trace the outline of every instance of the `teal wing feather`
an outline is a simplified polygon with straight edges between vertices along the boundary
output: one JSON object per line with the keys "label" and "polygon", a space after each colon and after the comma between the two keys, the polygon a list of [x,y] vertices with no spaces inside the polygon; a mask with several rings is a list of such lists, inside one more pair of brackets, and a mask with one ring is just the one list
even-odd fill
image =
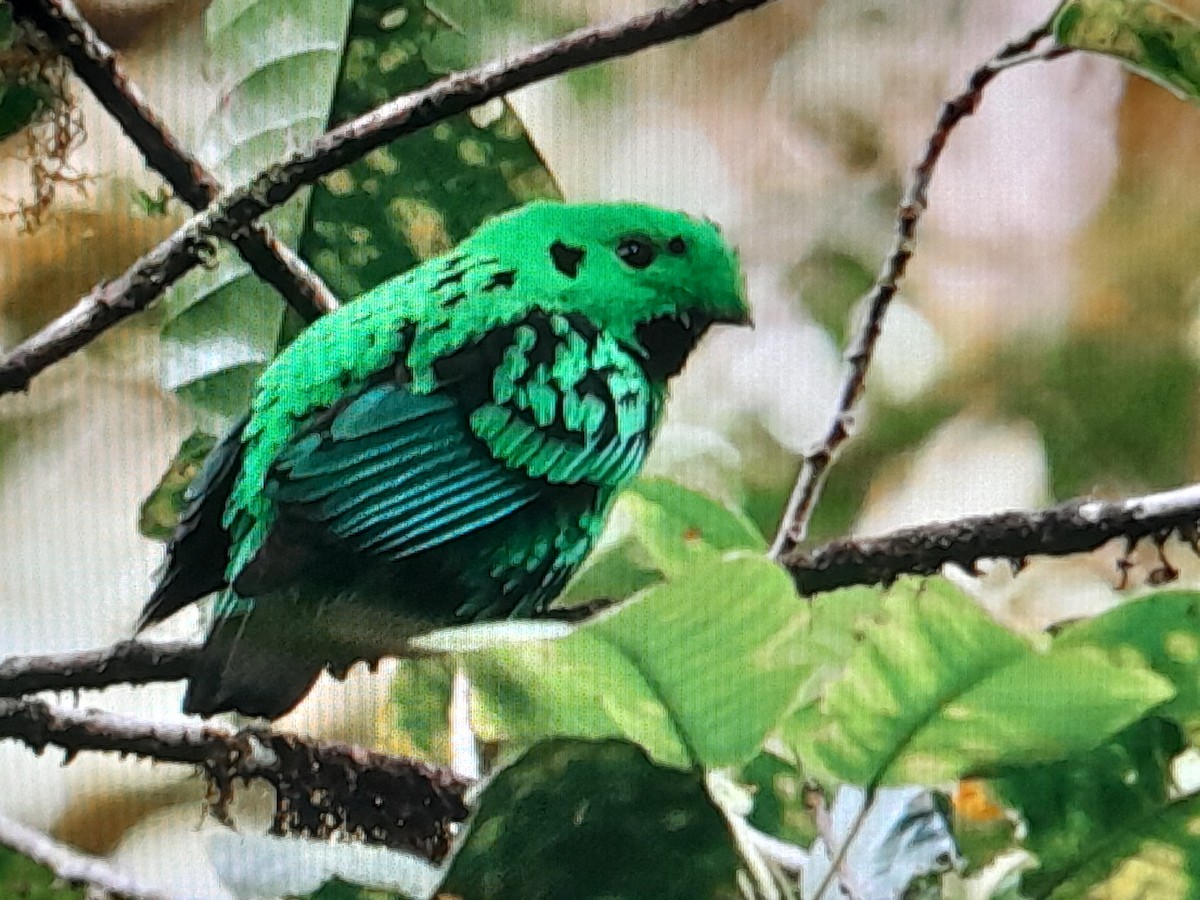
{"label": "teal wing feather", "polygon": [[[538,485],[519,471],[500,464],[466,432],[463,414],[454,398],[446,393],[416,394],[405,383],[392,382],[373,385],[315,422],[280,451],[268,477],[265,492],[278,510],[276,523],[263,546],[234,581],[237,592],[255,596],[287,581],[296,575],[296,552],[320,556],[330,545],[393,564],[494,523],[538,499]],[[319,539],[298,540],[307,527]]]}
{"label": "teal wing feather", "polygon": [[[611,495],[641,467],[662,402],[634,361],[586,319],[534,313],[516,324],[496,329],[434,365],[437,385],[431,393],[417,391],[401,366],[312,418],[277,454],[265,481],[264,495],[276,511],[273,525],[258,551],[234,578],[235,591],[253,597],[284,585],[335,552],[351,552],[356,558],[395,564],[463,538],[541,503],[549,541],[540,550],[528,545],[538,536],[522,532],[492,548],[480,566],[493,568],[514,605],[525,607],[523,593],[534,589],[539,603],[576,568],[598,533]],[[560,561],[558,544],[571,549]]]}

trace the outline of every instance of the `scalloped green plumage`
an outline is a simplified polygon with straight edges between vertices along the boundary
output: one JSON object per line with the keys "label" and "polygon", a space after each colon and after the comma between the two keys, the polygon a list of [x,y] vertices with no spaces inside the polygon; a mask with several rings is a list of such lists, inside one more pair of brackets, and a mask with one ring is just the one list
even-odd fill
{"label": "scalloped green plumage", "polygon": [[662,415],[667,385],[710,324],[749,322],[738,262],[715,225],[640,204],[565,204],[539,201],[491,219],[452,251],[382,285],[316,322],[283,351],[259,379],[248,419],[213,451],[170,548],[166,573],[144,615],[144,624],[163,618],[200,596],[187,585],[228,582],[198,675],[193,678],[186,706],[201,713],[232,707],[253,714],[278,715],[295,703],[321,668],[402,651],[407,639],[433,627],[539,613],[558,593],[594,544],[616,493],[639,472]]}

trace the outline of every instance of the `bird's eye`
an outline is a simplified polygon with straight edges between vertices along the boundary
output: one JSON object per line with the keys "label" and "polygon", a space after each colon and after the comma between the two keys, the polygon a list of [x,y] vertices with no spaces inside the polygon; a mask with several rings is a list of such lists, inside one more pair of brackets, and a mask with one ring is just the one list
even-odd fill
{"label": "bird's eye", "polygon": [[635,269],[644,269],[652,263],[656,255],[656,249],[651,241],[643,238],[627,237],[620,240],[616,250],[617,256],[626,264]]}

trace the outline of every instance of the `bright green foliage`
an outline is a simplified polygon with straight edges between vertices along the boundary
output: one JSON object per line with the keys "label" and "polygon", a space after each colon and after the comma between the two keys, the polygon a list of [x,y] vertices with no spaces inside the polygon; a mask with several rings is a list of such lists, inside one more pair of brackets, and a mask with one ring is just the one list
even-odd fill
{"label": "bright green foliage", "polygon": [[[443,73],[444,48],[461,39],[454,29],[419,0],[216,0],[205,13],[211,65],[230,88],[205,126],[204,157],[226,183],[239,183],[308,143],[330,127],[392,97],[422,87]],[[465,114],[370,154],[362,161],[332,174],[265,218],[280,239],[295,247],[341,298],[349,299],[458,242],[483,219],[533,197],[557,197],[557,189],[516,117],[502,104],[483,113]],[[194,272],[167,298],[164,328],[164,382],[222,427],[244,410],[258,375],[298,328],[274,290],[258,279],[232,250],[220,250],[215,267]]]}
{"label": "bright green foliage", "polygon": [[0,896],[8,900],[77,900],[86,896],[83,890],[63,885],[57,882],[53,873],[29,859],[0,846]]}
{"label": "bright green foliage", "polygon": [[1167,765],[1186,745],[1176,724],[1151,716],[1136,723],[1100,747],[1066,761],[1016,770],[993,781],[1003,801],[1019,812],[1028,830],[1022,845],[1038,856],[1039,866],[1023,878],[1023,887],[1033,896],[1041,896],[1070,873],[1087,864],[1094,853],[1111,859],[1111,850],[1102,849],[1107,843],[1151,838],[1146,825],[1170,807],[1172,783]]}
{"label": "bright green foliage", "polygon": [[462,659],[478,690],[474,722],[486,738],[504,738],[521,746],[556,735],[594,738],[623,736],[638,743],[658,762],[679,767],[733,765],[749,760],[792,702],[807,672],[801,653],[809,614],[797,600],[787,575],[762,557],[743,554],[727,560],[714,552],[690,570],[652,588],[613,613],[589,622],[564,639],[500,644]]}
{"label": "bright green foliage", "polygon": [[710,551],[765,550],[766,541],[749,520],[737,511],[727,509],[715,499],[662,478],[637,480],[616,502],[603,540],[565,591],[560,602],[569,605],[600,598],[614,600],[624,599],[650,584],[689,570],[700,555]]}
{"label": "bright green foliage", "polygon": [[1172,687],[1136,658],[1117,659],[1090,647],[1057,647],[1043,654],[990,619],[977,605],[942,580],[903,581],[892,589],[885,605],[886,620],[867,627],[844,672],[830,683],[821,701],[801,710],[786,727],[786,735],[808,771],[857,784],[904,783],[934,784],[1006,763],[1059,759],[1086,750],[1173,695]]}
{"label": "bright green foliage", "polygon": [[1057,41],[1065,46],[1112,55],[1122,59],[1128,67],[1186,99],[1200,100],[1200,21],[1177,4],[1158,0],[1068,0],[1059,7],[1054,20],[1054,33]]}
{"label": "bright green foliage", "polygon": [[1069,627],[1057,640],[1057,646],[1087,646],[1115,652],[1134,650],[1156,672],[1170,681],[1176,692],[1174,698],[1155,712],[1160,715],[1176,720],[1193,739],[1200,737],[1200,593],[1167,591],[1124,604],[1094,619]]}
{"label": "bright green foliage", "polygon": [[465,846],[454,859],[441,892],[474,900],[573,900],[604,897],[613,900],[659,900],[675,896],[704,900],[734,900],[742,896],[735,879],[739,861],[723,818],[707,798],[703,781],[694,774],[663,769],[653,765],[639,749],[626,743],[555,740],[538,745],[489,783],[479,802]]}

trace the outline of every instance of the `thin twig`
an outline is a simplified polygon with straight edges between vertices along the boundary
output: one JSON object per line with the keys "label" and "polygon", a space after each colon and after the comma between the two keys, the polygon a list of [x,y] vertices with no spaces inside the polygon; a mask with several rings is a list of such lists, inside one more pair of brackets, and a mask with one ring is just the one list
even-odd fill
{"label": "thin twig", "polygon": [[358,159],[371,150],[521,88],[559,74],[699,33],[771,0],[692,0],[688,2],[611,24],[583,28],[515,56],[452,74],[426,87],[389,102],[326,133],[286,162],[270,167],[184,224],[178,231],[136,263],[116,281],[95,290],[74,309],[0,359],[0,394],[24,390],[36,374],[83,346],[111,326],[144,308],[185,272],[203,261],[190,245],[216,238],[230,241],[245,233],[247,226],[269,210],[283,204],[307,184]]}
{"label": "thin twig", "polygon": [[253,728],[234,733],[218,726],[148,722],[103,711],[59,709],[38,701],[0,699],[0,739],[18,740],[39,753],[49,745],[65,750],[68,763],[79,751],[110,752],[202,767],[213,787],[213,809],[224,818],[234,780],[264,780],[276,790],[277,803],[272,832],[325,838],[341,831],[368,843],[409,850],[437,862],[448,850],[451,824],[463,821],[468,813],[462,797],[468,783],[452,773],[422,763],[343,744],[309,742],[297,737]]}
{"label": "thin twig", "polygon": [[1003,70],[1019,64],[1056,57],[1069,51],[1055,45],[1044,51],[1030,52],[1052,34],[1049,25],[1044,25],[1008,45],[970,75],[966,90],[943,104],[936,125],[911,176],[909,187],[898,209],[895,240],[872,287],[863,300],[865,316],[847,357],[849,368],[838,399],[837,410],[824,437],[817,449],[806,456],[769,553],[774,560],[788,555],[806,536],[808,524],[828,471],[840,447],[850,437],[855,411],[864,391],[866,378],[884,318],[914,251],[916,228],[927,206],[931,178],[954,128],[977,109],[987,85]]}
{"label": "thin twig", "polygon": [[[73,0],[11,0],[13,18],[39,29],[56,49],[69,60],[76,73],[142,153],[147,164],[164,177],[177,196],[195,210],[202,210],[219,195],[221,185],[196,157],[179,144],[122,69],[113,50],[105,44],[78,11]],[[235,237],[233,243],[256,274],[275,288],[307,322],[337,307],[338,299],[319,276],[288,247],[277,240],[266,227],[257,225]]]}
{"label": "thin twig", "polygon": [[16,657],[0,660],[0,697],[19,697],[44,691],[95,689],[121,684],[141,684],[182,680],[188,677],[201,645],[188,642],[158,643],[125,641],[101,650]]}
{"label": "thin twig", "polygon": [[32,860],[50,871],[57,880],[74,887],[98,891],[111,900],[180,900],[180,896],[171,894],[140,884],[136,880],[112,867],[106,860],[84,854],[0,812],[0,845]]}

